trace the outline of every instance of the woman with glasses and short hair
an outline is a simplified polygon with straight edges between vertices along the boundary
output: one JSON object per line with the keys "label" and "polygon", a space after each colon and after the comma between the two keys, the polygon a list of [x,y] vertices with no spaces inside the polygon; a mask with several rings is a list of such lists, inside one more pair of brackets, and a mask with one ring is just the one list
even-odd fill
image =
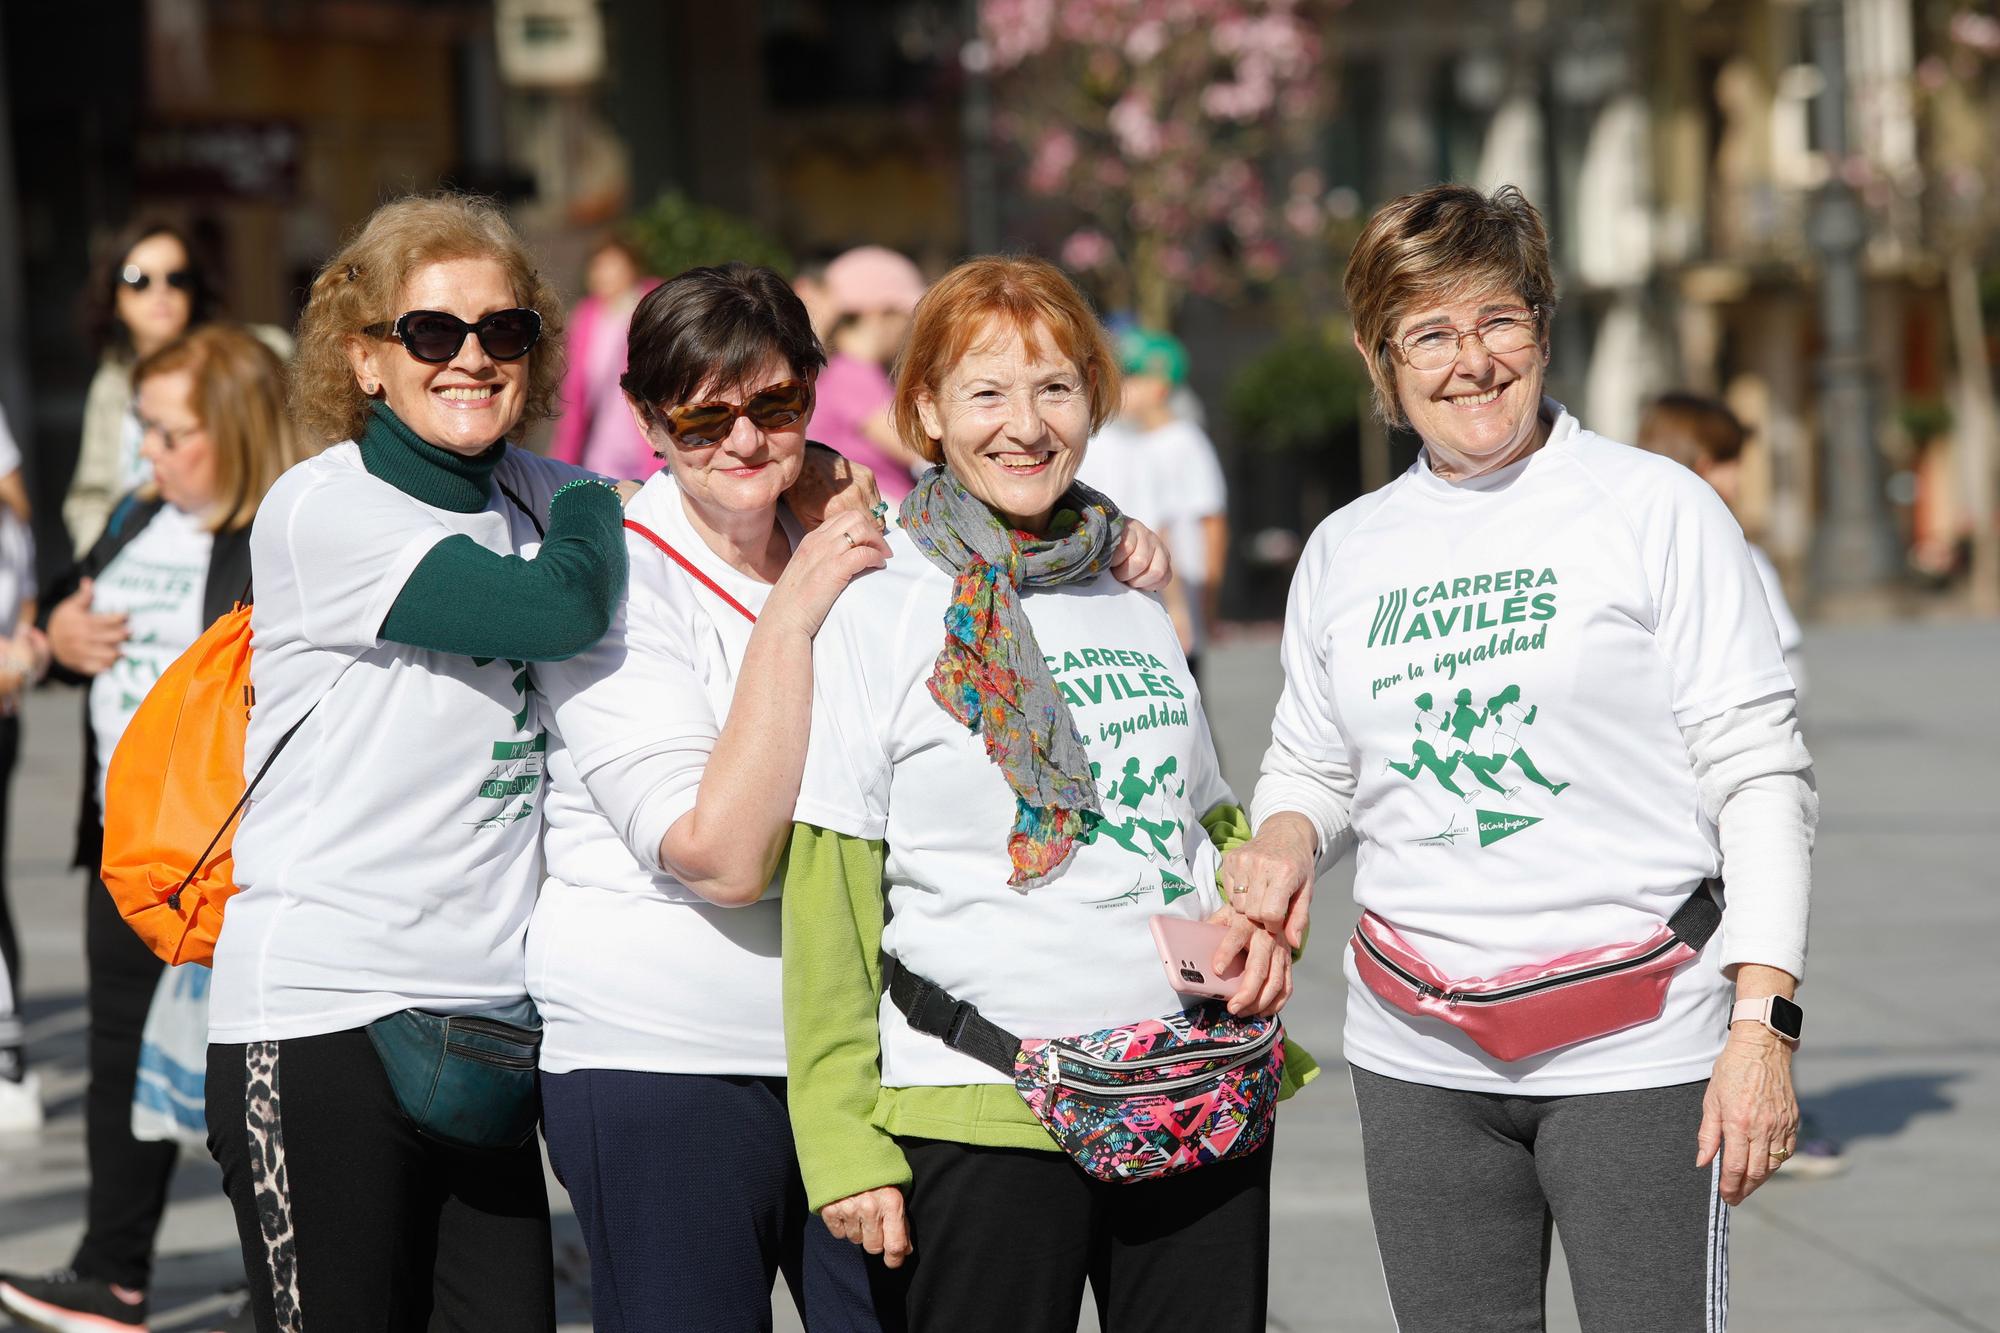
{"label": "woman with glasses and short hair", "polygon": [[1407,1333],[1542,1328],[1551,1225],[1559,1230],[1585,1330],[1714,1333],[1726,1317],[1728,1212],[1792,1154],[1798,1118],[1790,1074],[1817,802],[1790,678],[1743,535],[1716,494],[1685,468],[1595,435],[1543,392],[1556,294],[1542,217],[1518,190],[1441,185],[1387,203],[1366,226],[1349,259],[1345,294],[1383,418],[1416,431],[1424,450],[1408,473],[1327,518],[1306,546],[1290,593],[1281,655],[1286,679],[1252,809],[1256,838],[1223,859],[1224,884],[1262,922],[1302,919],[1316,873],[1356,845],[1355,897],[1365,910],[1347,951],[1346,1047],[1361,1119],[1370,1200],[1397,1326]]}
{"label": "woman with glasses and short hair", "polygon": [[[155,1243],[179,1152],[175,1143],[140,1140],[131,1129],[144,1026],[164,965],[133,932],[100,879],[106,765],[144,695],[159,675],[212,623],[251,593],[251,524],[274,481],[308,452],[287,408],[284,365],[264,343],[239,327],[212,322],[151,350],[130,371],[148,481],[121,501],[90,551],[44,591],[43,622],[58,678],[84,686],[83,772],[74,864],[85,871],[84,937],[89,1024],[84,1115],[88,1175],[85,1233],[67,1267],[55,1273],[0,1279],[0,1307],[44,1329],[144,1327]],[[248,1329],[240,1313],[230,1327]]]}

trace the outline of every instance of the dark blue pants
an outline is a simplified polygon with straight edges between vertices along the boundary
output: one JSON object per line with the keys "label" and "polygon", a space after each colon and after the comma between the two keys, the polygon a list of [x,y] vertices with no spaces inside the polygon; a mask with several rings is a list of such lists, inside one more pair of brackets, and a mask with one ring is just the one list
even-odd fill
{"label": "dark blue pants", "polygon": [[878,1333],[871,1283],[884,1271],[854,1244],[833,1237],[806,1206],[781,1079],[600,1070],[542,1075],[543,1123],[553,1165],[570,1196],[591,1257],[593,1326],[597,1333],[650,1333],[655,1330],[770,1330],[774,1276],[782,1270],[809,1333]]}

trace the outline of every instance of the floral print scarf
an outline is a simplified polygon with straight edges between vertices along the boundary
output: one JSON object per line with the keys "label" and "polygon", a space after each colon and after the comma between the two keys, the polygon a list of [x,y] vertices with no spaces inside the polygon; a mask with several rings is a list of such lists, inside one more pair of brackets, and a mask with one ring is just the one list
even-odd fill
{"label": "floral print scarf", "polygon": [[953,596],[944,616],[945,640],[927,684],[945,712],[982,735],[987,757],[1000,767],[1016,798],[1016,817],[1008,839],[1012,887],[1023,891],[1044,882],[1066,862],[1088,816],[1100,809],[1086,750],[1067,705],[1059,696],[1021,602],[1020,590],[1086,582],[1111,565],[1126,521],[1109,499],[1081,483],[1073,483],[1045,539],[1013,531],[944,466],[927,472],[900,506],[901,525],[932,563],[955,578]]}

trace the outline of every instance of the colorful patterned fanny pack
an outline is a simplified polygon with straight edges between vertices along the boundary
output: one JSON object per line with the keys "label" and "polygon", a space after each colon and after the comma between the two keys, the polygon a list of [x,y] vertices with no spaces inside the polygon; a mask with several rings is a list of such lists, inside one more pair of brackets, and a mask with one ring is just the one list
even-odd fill
{"label": "colorful patterned fanny pack", "polygon": [[1179,1174],[1216,1161],[1246,1156],[1266,1144],[1271,1133],[1284,1065],[1283,1030],[1278,1018],[1239,1019],[1219,1002],[1078,1036],[1019,1040],[934,984],[898,965],[889,984],[891,998],[912,1027],[1005,1074],[1057,1144],[1091,1176],[1109,1182],[1146,1180]]}

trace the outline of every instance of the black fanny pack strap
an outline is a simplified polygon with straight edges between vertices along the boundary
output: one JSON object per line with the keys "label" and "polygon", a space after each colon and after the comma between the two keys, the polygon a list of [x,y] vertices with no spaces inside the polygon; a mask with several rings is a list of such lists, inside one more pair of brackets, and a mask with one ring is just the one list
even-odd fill
{"label": "black fanny pack strap", "polygon": [[1720,879],[1708,879],[1688,898],[1669,920],[1668,925],[1673,934],[1695,952],[1699,952],[1711,938],[1721,922],[1722,910],[1712,893],[1723,886]]}
{"label": "black fanny pack strap", "polygon": [[939,1038],[950,1048],[967,1055],[1012,1078],[1021,1040],[981,1016],[975,1006],[958,1000],[942,988],[889,959],[891,970],[888,993],[913,1030]]}

